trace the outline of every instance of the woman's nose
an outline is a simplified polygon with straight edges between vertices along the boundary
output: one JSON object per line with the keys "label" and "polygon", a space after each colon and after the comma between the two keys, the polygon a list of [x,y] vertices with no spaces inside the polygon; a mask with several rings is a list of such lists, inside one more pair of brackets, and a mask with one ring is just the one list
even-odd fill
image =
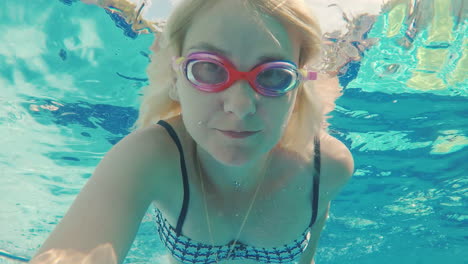
{"label": "woman's nose", "polygon": [[239,80],[225,90],[223,95],[224,109],[225,112],[231,112],[235,114],[239,119],[241,119],[248,115],[252,115],[256,112],[257,104],[259,96],[256,92],[250,85],[248,81],[244,80]]}

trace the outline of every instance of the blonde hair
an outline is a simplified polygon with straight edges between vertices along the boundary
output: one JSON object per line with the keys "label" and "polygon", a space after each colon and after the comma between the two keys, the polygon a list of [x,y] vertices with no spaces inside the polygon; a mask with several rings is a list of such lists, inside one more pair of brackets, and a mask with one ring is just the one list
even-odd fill
{"label": "blonde hair", "polygon": [[[169,92],[175,80],[175,73],[170,66],[172,56],[179,56],[181,52],[185,35],[192,21],[199,12],[219,2],[221,0],[184,0],[176,7],[168,19],[165,30],[155,40],[151,48],[153,52],[147,71],[149,79],[149,85],[144,88],[142,101],[138,118],[132,129],[144,128],[162,119],[167,119],[180,114],[181,110],[180,103],[169,98]],[[308,69],[320,54],[322,42],[321,38],[322,34],[317,20],[303,0],[244,0],[244,4],[248,4],[257,11],[261,11],[278,19],[300,34],[301,38],[300,53],[298,67]],[[299,88],[294,109],[287,126],[278,144],[296,153],[302,153],[311,142],[314,136],[319,134],[324,119],[323,104],[313,84],[314,82],[304,82]],[[309,155],[300,155],[306,157]]]}

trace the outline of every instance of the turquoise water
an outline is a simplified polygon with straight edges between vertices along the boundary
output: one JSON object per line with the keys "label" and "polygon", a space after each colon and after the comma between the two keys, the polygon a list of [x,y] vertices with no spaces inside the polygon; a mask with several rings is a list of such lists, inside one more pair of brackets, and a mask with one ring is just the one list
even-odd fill
{"label": "turquoise water", "polygon": [[[431,27],[421,30],[409,48],[401,47],[398,42],[408,29],[403,25],[394,36],[389,36],[391,13],[383,13],[362,39],[376,38],[380,40],[363,53],[361,59],[347,63],[339,75],[344,90],[330,121],[330,134],[343,141],[354,154],[356,171],[352,180],[332,204],[329,220],[322,234],[316,256],[316,264],[357,263],[363,264],[372,263],[468,263],[467,165],[468,149],[468,94],[466,77],[467,19],[463,18],[451,28],[453,36],[445,41],[431,42]],[[147,84],[145,73],[152,36],[148,34],[138,35],[128,30],[122,20],[101,8],[74,1],[8,0],[0,2],[0,214],[0,263],[20,263],[29,259],[63,216],[99,161],[112,146],[126,135],[137,116],[138,96],[142,87]],[[162,263],[165,252],[155,230],[152,208],[149,208],[125,263]],[[431,54],[431,63],[423,63],[422,50]],[[436,62],[444,54],[441,63]]]}

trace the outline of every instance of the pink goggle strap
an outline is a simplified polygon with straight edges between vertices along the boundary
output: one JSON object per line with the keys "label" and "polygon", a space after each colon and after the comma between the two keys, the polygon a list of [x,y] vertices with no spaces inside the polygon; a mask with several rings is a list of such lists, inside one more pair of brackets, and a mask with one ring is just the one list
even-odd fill
{"label": "pink goggle strap", "polygon": [[172,66],[175,71],[178,71],[180,63],[186,58],[184,57],[178,57],[178,58],[174,56],[172,58]]}
{"label": "pink goggle strap", "polygon": [[299,69],[299,71],[302,75],[305,81],[306,80],[317,80],[318,75],[317,72],[309,71],[308,71],[304,69]]}

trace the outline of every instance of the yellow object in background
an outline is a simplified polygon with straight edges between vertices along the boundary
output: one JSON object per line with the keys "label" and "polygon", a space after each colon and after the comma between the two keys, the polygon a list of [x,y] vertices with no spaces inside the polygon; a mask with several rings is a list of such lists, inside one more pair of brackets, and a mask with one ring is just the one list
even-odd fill
{"label": "yellow object in background", "polygon": [[433,0],[434,13],[429,31],[429,34],[427,42],[428,45],[435,42],[438,43],[446,43],[454,41],[453,30],[454,22],[452,17],[450,13],[450,7],[451,1],[443,0]]}
{"label": "yellow object in background", "polygon": [[449,153],[454,152],[468,145],[468,137],[464,136],[462,132],[457,130],[448,130],[446,131],[441,131],[442,135],[437,138],[434,143],[432,147],[431,154],[445,154]]}
{"label": "yellow object in background", "polygon": [[417,61],[418,63],[416,67],[413,71],[412,76],[407,82],[407,86],[415,89],[422,90],[435,90],[444,89],[448,86],[437,75],[445,64],[448,53],[448,49],[431,49],[422,47],[417,50]]}
{"label": "yellow object in background", "polygon": [[388,29],[386,33],[386,36],[390,38],[396,36],[401,33],[400,32],[403,25],[404,24],[407,12],[407,4],[405,3],[400,3],[393,7],[393,9],[389,12],[388,17]]}
{"label": "yellow object in background", "polygon": [[463,44],[463,49],[461,52],[462,55],[458,62],[454,70],[450,72],[451,73],[446,76],[448,85],[453,86],[459,83],[465,82],[465,88],[466,86],[467,79],[468,73],[468,54],[467,56],[468,48],[468,40],[465,36]]}
{"label": "yellow object in background", "polygon": [[[401,39],[397,41],[401,46],[407,48],[408,52],[416,52],[416,60],[414,68],[410,69],[411,73],[410,77],[406,82],[406,86],[413,89],[425,91],[434,90],[441,90],[456,86],[466,81],[466,77],[468,74],[467,41],[465,37],[463,40],[462,50],[455,50],[462,57],[457,60],[455,65],[450,65],[454,55],[454,49],[448,50],[454,43],[456,35],[454,31],[456,29],[456,21],[464,21],[464,11],[456,11],[462,9],[464,4],[457,0],[427,0],[423,2],[417,2],[409,0],[395,0],[385,5],[388,13],[386,32],[386,36],[390,38],[405,34]],[[422,37],[424,28],[427,30],[427,39],[423,40],[423,45],[413,45],[414,38]],[[402,32],[405,23],[407,26],[406,32]],[[443,71],[447,67],[452,67],[449,71]],[[410,49],[415,47],[414,51]]]}

